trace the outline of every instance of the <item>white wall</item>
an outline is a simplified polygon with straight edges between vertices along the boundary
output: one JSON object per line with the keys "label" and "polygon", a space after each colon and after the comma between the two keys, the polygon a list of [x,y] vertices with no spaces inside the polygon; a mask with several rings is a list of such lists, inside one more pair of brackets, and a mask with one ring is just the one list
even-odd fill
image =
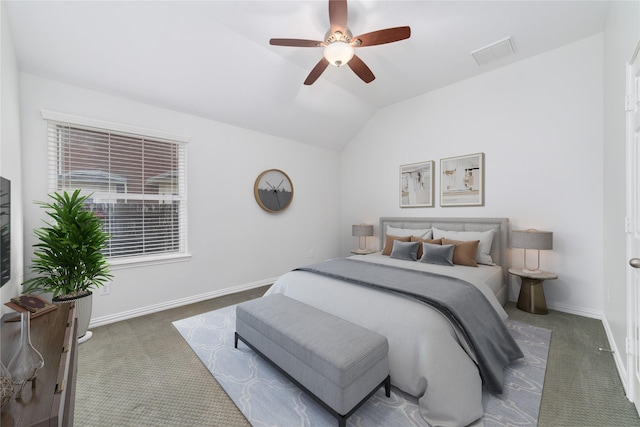
{"label": "white wall", "polygon": [[604,223],[604,289],[603,298],[604,322],[624,384],[626,385],[627,358],[625,353],[627,332],[627,301],[626,272],[628,268],[625,244],[625,194],[626,182],[625,167],[626,161],[625,144],[625,121],[624,100],[626,83],[625,79],[626,67],[640,38],[640,1],[627,2],[617,1],[611,3],[604,35],[604,145],[603,149],[604,185],[603,217]]}
{"label": "white wall", "polygon": [[[379,216],[450,216],[509,217],[512,229],[535,228],[554,231],[554,250],[541,253],[541,268],[558,273],[559,279],[544,284],[548,305],[552,308],[597,317],[602,314],[603,265],[602,232],[603,178],[602,156],[603,74],[603,35],[597,35],[538,56],[481,75],[387,108],[378,113],[343,152],[342,228],[361,222],[377,224]],[[485,207],[438,207],[439,197],[434,208],[399,209],[399,165],[428,160],[436,160],[436,195],[439,184],[439,159],[478,152],[485,152]],[[522,250],[512,250],[512,267],[522,267]],[[357,243],[344,232],[342,242],[343,254]],[[510,299],[517,299],[519,281],[512,277]],[[371,246],[377,249],[378,239],[370,239]]]}
{"label": "white wall", "polygon": [[23,279],[23,262],[22,253],[23,243],[21,158],[20,141],[19,92],[19,72],[9,23],[5,10],[5,4],[3,1],[0,7],[1,22],[0,71],[0,175],[10,180],[12,188],[11,223],[11,279],[0,290],[0,314],[9,311],[3,304],[20,293],[18,288]]}
{"label": "white wall", "polygon": [[[340,174],[338,153],[184,114],[21,73],[21,88],[23,168],[28,175],[24,185],[25,215],[25,259],[31,259],[34,240],[31,230],[41,225],[42,212],[30,201],[47,199],[46,122],[40,117],[43,109],[189,136],[191,141],[187,145],[189,229],[189,248],[192,258],[186,262],[115,270],[110,296],[94,295],[92,324],[99,324],[147,311],[159,309],[258,285],[295,267],[335,256],[339,253],[339,192]],[[291,178],[294,185],[294,201],[287,211],[274,215],[261,210],[253,196],[254,181],[262,171],[271,168],[283,169]],[[313,249],[314,259],[309,256]]]}

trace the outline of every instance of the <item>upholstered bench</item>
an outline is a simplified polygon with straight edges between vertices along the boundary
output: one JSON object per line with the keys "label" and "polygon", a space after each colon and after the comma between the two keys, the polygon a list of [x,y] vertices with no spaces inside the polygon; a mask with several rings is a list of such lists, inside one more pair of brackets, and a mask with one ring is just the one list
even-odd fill
{"label": "upholstered bench", "polygon": [[274,294],[238,304],[236,310],[235,348],[239,339],[270,362],[338,419],[340,427],[346,426],[346,419],[382,386],[385,386],[386,397],[390,397],[390,381],[388,363],[388,342],[386,337],[336,316],[280,294]]}

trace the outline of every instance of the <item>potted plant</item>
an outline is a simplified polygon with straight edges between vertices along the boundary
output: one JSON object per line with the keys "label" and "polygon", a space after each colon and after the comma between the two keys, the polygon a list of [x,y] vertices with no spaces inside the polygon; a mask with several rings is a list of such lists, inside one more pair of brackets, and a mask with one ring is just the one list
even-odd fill
{"label": "potted plant", "polygon": [[78,319],[78,338],[90,339],[91,332],[87,331],[92,309],[92,293],[90,289],[104,285],[112,276],[109,272],[107,261],[102,252],[110,236],[103,231],[102,221],[91,211],[85,209],[85,202],[89,196],[80,196],[80,190],[75,190],[71,196],[66,192],[50,194],[51,202],[35,202],[47,210],[47,214],[51,222],[45,221],[46,225],[33,231],[39,241],[32,246],[35,247],[31,270],[39,276],[26,280],[23,284],[25,294],[37,291],[51,293],[53,302],[59,304],[75,302]]}

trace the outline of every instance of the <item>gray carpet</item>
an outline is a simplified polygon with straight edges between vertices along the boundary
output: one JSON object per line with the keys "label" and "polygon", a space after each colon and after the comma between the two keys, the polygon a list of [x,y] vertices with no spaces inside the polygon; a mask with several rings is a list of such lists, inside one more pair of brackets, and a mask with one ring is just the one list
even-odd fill
{"label": "gray carpet", "polygon": [[243,427],[251,426],[170,323],[185,317],[220,308],[260,296],[267,290],[263,288],[198,303],[92,329],[94,337],[79,346],[78,372],[76,393],[75,426],[81,427],[170,426],[232,426]]}
{"label": "gray carpet", "polygon": [[599,348],[609,348],[608,341],[601,321],[551,310],[549,315],[536,315],[523,312],[510,303],[506,307],[510,319],[553,330],[538,426],[582,426],[595,427],[640,426],[640,420],[634,406],[626,397],[611,353],[599,351]]}
{"label": "gray carpet", "polygon": [[[96,328],[92,339],[79,346],[79,357],[75,415],[75,425],[80,427],[125,426],[208,426],[247,427],[249,423],[174,328],[171,322],[261,296],[267,287],[257,289],[194,304]],[[607,345],[601,321],[552,311],[548,316],[529,315],[518,310],[510,303],[506,308],[512,319],[553,330],[539,420],[540,427],[573,426],[640,426],[640,421],[633,406],[626,398],[611,355],[596,350]]]}

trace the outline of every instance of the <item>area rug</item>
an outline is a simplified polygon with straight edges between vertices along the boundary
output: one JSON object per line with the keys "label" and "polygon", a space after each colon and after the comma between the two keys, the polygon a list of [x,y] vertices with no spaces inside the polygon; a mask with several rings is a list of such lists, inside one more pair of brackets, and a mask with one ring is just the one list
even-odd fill
{"label": "area rug", "polygon": [[[174,322],[176,328],[253,426],[336,426],[336,420],[321,407],[269,364],[241,342],[234,350],[235,314],[235,305]],[[505,369],[505,392],[499,397],[485,391],[483,395],[484,416],[482,421],[485,426],[536,426],[538,417],[550,340],[552,331],[509,320],[506,325],[523,351],[525,358],[514,362]],[[417,399],[392,386],[391,398],[386,398],[382,388],[348,419],[348,426],[355,427],[388,426],[429,426],[420,415]]]}

